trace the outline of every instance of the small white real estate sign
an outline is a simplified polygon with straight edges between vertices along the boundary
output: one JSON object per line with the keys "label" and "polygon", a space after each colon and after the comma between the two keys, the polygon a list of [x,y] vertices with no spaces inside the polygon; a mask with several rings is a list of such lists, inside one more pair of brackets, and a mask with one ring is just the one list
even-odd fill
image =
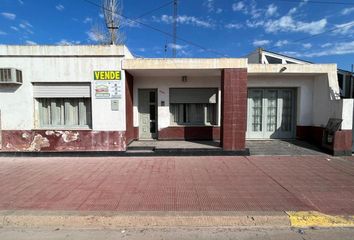
{"label": "small white real estate sign", "polygon": [[95,95],[96,99],[121,99],[122,97],[122,88],[121,71],[94,71],[94,87]]}

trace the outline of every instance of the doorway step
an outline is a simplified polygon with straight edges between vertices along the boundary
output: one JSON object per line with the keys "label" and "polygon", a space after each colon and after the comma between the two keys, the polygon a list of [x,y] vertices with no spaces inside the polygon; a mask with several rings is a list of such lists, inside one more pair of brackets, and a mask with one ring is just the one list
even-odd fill
{"label": "doorway step", "polygon": [[249,155],[249,150],[247,149],[244,151],[225,151],[220,147],[220,143],[217,141],[200,141],[170,140],[166,141],[152,140],[140,140],[132,142],[127,149],[126,154],[130,155],[139,156],[216,156],[239,155]]}

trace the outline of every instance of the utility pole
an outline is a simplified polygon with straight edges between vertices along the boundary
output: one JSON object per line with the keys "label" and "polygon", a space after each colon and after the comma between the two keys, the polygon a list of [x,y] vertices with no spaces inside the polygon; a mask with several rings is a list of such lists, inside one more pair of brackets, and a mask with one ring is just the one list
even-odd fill
{"label": "utility pole", "polygon": [[103,0],[103,10],[106,26],[109,32],[110,36],[109,42],[112,45],[116,44],[117,42],[120,43],[118,40],[120,39],[119,33],[118,31],[121,24],[119,16],[120,15],[122,10],[118,0]]}
{"label": "utility pole", "polygon": [[177,52],[176,46],[177,42],[177,28],[178,12],[178,0],[174,0],[174,4],[173,19],[173,50],[173,58],[176,58]]}
{"label": "utility pole", "polygon": [[114,14],[116,14],[116,2],[113,0],[111,0],[111,5],[110,3],[112,17],[111,19],[111,23],[109,27],[108,28],[110,29],[111,37],[111,45],[114,45],[116,41],[116,31],[118,28],[119,27],[115,26],[114,19],[115,19]]}

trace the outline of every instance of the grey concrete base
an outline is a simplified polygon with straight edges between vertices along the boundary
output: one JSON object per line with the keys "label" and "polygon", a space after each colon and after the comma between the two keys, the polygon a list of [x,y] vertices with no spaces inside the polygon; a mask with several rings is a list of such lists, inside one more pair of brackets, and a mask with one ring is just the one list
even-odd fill
{"label": "grey concrete base", "polygon": [[201,150],[208,149],[221,150],[220,143],[219,141],[194,141],[174,140],[141,140],[137,141],[133,141],[128,147],[131,148],[146,147],[150,148],[152,147],[155,149],[203,149]]}
{"label": "grey concrete base", "polygon": [[127,154],[133,154],[136,156],[249,156],[249,151],[248,149],[237,151],[225,151],[219,146],[221,142],[217,141],[194,141],[172,140],[139,140],[131,143],[128,147]]}
{"label": "grey concrete base", "polygon": [[221,149],[164,149],[155,149],[151,150],[151,149],[142,148],[142,149],[129,150],[125,152],[123,151],[88,151],[66,152],[0,152],[0,157],[137,157],[152,156],[150,157],[159,156],[249,156],[249,150],[247,149],[240,151],[224,151]]}
{"label": "grey concrete base", "polygon": [[333,151],[333,156],[352,156],[352,152],[350,151]]}
{"label": "grey concrete base", "polygon": [[250,140],[246,141],[246,145],[250,150],[250,155],[262,155],[266,156],[271,155],[296,156],[307,155],[320,155],[327,154],[323,150],[316,147],[306,142],[297,140],[277,140]]}

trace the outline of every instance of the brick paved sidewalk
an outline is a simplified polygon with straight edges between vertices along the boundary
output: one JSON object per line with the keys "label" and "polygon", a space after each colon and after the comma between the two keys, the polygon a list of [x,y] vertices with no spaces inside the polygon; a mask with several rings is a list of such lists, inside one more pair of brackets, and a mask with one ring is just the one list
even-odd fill
{"label": "brick paved sidewalk", "polygon": [[345,159],[320,156],[282,157],[158,157],[140,158],[136,157],[94,158],[0,158],[0,210],[17,210],[21,209],[32,210],[131,211],[269,211],[314,210],[337,214],[354,214],[354,161],[349,158]]}

